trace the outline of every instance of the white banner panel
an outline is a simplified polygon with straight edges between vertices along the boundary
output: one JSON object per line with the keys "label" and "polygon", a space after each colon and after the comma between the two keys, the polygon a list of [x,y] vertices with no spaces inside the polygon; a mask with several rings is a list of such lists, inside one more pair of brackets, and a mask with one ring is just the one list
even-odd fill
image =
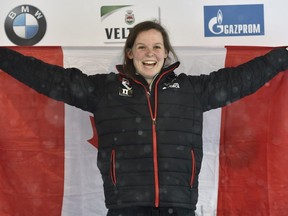
{"label": "white banner panel", "polygon": [[[132,26],[141,21],[159,19],[169,32],[174,46],[214,46],[237,45],[287,45],[287,36],[288,30],[284,24],[288,17],[286,10],[288,4],[287,0],[252,0],[248,1],[232,0],[221,0],[217,1],[205,0],[184,0],[178,1],[156,0],[152,1],[140,0],[136,1],[128,0],[123,1],[109,0],[73,0],[54,0],[46,1],[28,0],[24,3],[19,0],[1,0],[0,5],[0,45],[8,45],[71,46],[121,46],[120,39],[124,39]],[[219,34],[219,28],[223,29],[223,34]],[[207,27],[210,32],[206,33]]]}

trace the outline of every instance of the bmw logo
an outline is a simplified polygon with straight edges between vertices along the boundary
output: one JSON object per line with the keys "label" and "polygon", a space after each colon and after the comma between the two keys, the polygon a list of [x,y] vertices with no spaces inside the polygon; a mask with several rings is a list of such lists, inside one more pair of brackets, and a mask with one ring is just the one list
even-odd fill
{"label": "bmw logo", "polygon": [[6,18],[5,23],[5,30],[7,36],[11,42],[17,45],[24,45],[29,46],[37,44],[43,37],[45,35],[46,29],[47,23],[46,25],[46,20],[42,12],[37,8],[33,6],[29,5],[22,5],[17,7],[10,11]]}

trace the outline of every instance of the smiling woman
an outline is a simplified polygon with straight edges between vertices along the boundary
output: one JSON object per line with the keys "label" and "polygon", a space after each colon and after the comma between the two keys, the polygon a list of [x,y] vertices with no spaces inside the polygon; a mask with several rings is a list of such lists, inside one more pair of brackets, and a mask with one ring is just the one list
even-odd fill
{"label": "smiling woman", "polygon": [[150,30],[144,31],[139,34],[131,50],[127,54],[129,59],[132,59],[134,65],[136,69],[136,73],[141,74],[149,84],[150,84],[154,77],[159,73],[163,66],[164,62],[167,57],[167,52],[164,46],[163,38],[160,32],[156,30],[152,29]]}
{"label": "smiling woman", "polygon": [[131,77],[135,77],[135,75],[140,74],[144,77],[146,81],[150,84],[153,79],[161,70],[165,66],[167,66],[174,62],[178,61],[178,58],[170,42],[168,34],[162,26],[157,23],[149,21],[147,21],[139,24],[129,31],[130,33],[126,41],[125,46],[123,50],[124,57],[123,68],[124,73]]}

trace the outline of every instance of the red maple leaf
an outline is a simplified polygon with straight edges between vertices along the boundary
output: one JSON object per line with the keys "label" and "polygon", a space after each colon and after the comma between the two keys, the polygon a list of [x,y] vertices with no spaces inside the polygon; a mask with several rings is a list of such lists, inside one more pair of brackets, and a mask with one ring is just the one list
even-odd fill
{"label": "red maple leaf", "polygon": [[94,117],[90,116],[90,121],[92,126],[93,132],[93,136],[92,138],[88,140],[88,142],[97,148],[98,148],[98,136],[94,120]]}

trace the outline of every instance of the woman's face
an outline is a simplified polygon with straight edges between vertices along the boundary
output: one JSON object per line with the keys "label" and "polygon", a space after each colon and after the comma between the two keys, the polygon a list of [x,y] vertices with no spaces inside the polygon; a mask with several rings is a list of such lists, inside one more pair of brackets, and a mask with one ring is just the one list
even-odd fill
{"label": "woman's face", "polygon": [[127,53],[129,59],[133,59],[133,63],[136,69],[136,72],[142,75],[146,80],[150,84],[154,76],[159,73],[164,63],[166,57],[167,59],[167,52],[164,46],[163,38],[161,33],[154,29],[144,31],[138,34],[131,50]]}

